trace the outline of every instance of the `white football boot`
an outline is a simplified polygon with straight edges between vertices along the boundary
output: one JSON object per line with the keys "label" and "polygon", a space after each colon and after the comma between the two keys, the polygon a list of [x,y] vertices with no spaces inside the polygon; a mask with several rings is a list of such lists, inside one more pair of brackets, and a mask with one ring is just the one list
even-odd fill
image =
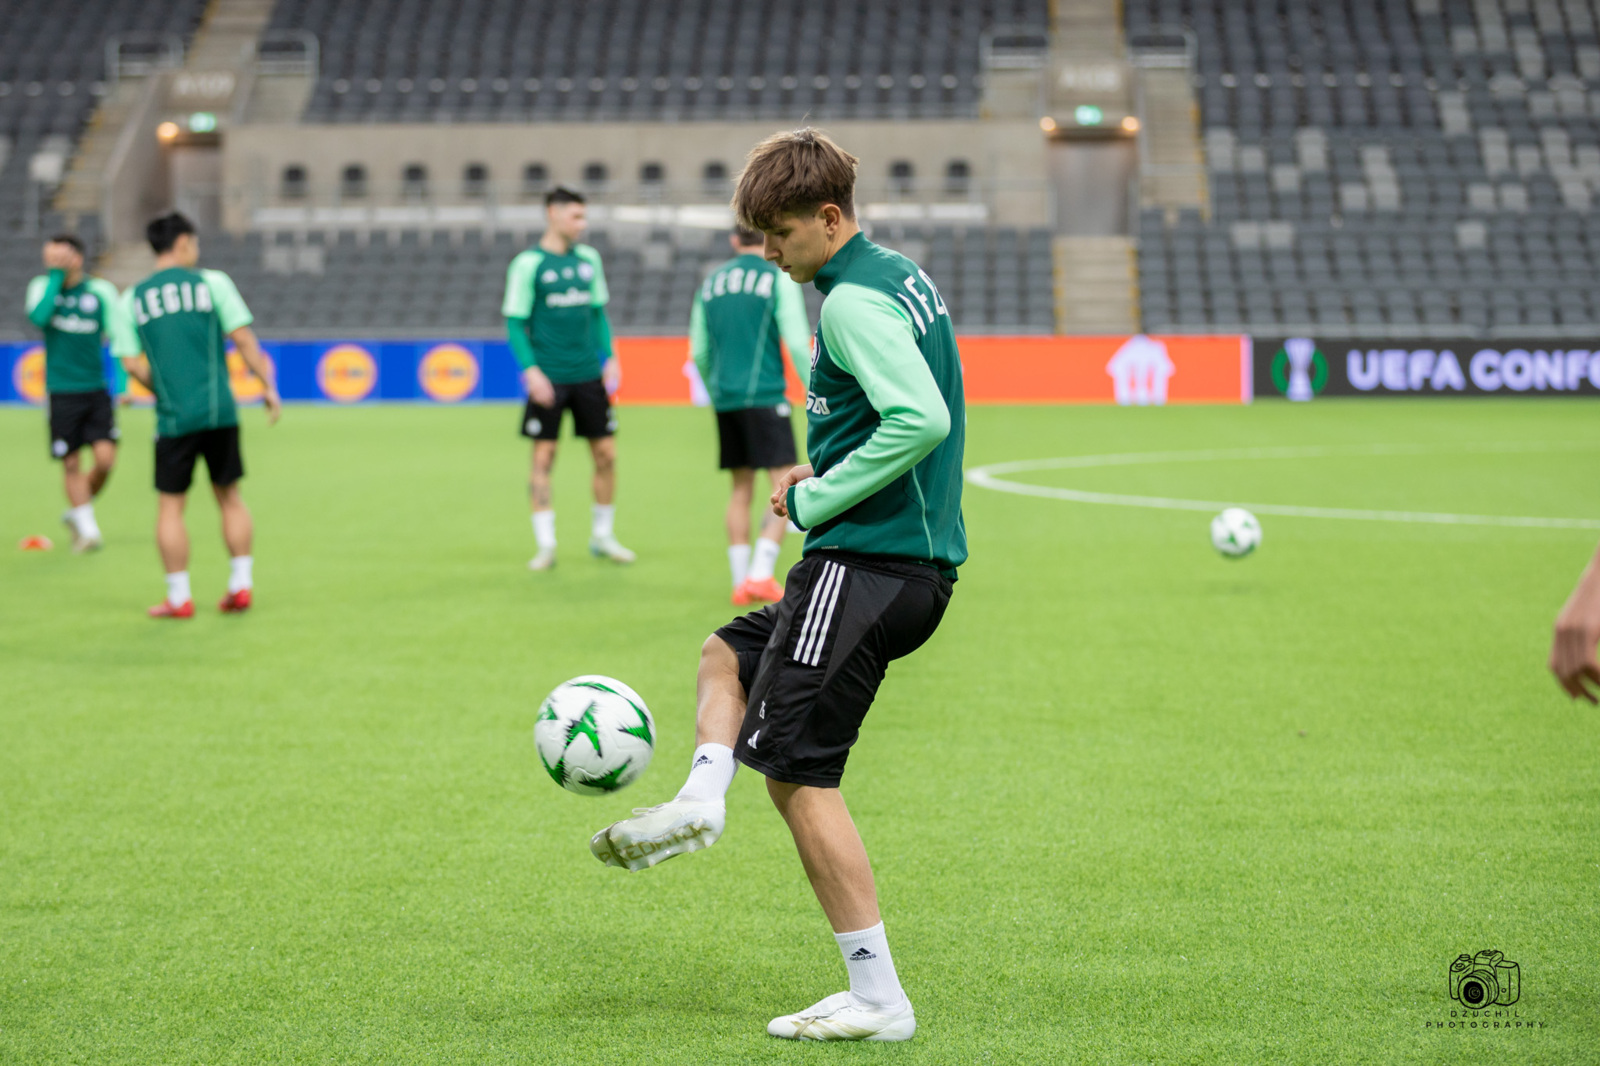
{"label": "white football boot", "polygon": [[540,549],[527,565],[531,571],[546,571],[552,569],[556,562],[556,553],[554,548],[549,549]]}
{"label": "white football boot", "polygon": [[70,509],[61,513],[61,522],[70,531],[72,542],[72,551],[77,554],[86,550],[84,546],[87,540],[79,529]]}
{"label": "white football boot", "polygon": [[675,800],[654,807],[634,809],[634,817],[617,822],[596,834],[591,841],[591,851],[601,862],[635,871],[647,869],[671,857],[709,847],[722,835],[725,825],[725,804],[721,802]]}
{"label": "white football boot", "polygon": [[600,558],[604,558],[620,564],[632,564],[636,558],[635,553],[625,547],[613,536],[605,537],[592,537],[589,542],[589,549],[592,555]]}
{"label": "white football boot", "polygon": [[803,1011],[773,1019],[766,1028],[770,1035],[787,1039],[825,1041],[859,1040],[864,1041],[902,1041],[911,1039],[917,1030],[914,1012],[908,998],[898,1007],[888,1008],[854,1003],[849,992],[841,992],[827,997]]}

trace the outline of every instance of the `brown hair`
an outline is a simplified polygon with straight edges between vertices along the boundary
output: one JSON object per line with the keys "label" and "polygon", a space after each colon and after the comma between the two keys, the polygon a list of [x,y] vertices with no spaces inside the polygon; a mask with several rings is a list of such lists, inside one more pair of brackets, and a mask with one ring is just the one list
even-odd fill
{"label": "brown hair", "polygon": [[767,229],[785,215],[813,212],[825,204],[835,204],[847,218],[854,218],[853,196],[858,160],[812,126],[771,135],[752,149],[737,182],[732,204],[740,228]]}

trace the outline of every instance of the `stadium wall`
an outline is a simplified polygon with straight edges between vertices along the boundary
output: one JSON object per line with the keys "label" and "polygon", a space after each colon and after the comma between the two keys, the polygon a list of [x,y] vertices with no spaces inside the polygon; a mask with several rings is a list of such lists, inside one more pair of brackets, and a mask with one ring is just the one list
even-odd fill
{"label": "stadium wall", "polygon": [[[463,188],[463,169],[474,162],[488,168],[490,195],[502,206],[526,202],[540,208],[533,228],[543,228],[542,202],[524,195],[520,179],[528,163],[544,164],[550,182],[586,188],[582,170],[592,162],[605,165],[609,184],[622,196],[639,192],[641,168],[651,162],[663,167],[662,181],[650,191],[665,202],[726,202],[726,192],[707,192],[702,179],[704,164],[718,162],[736,175],[750,147],[783,124],[775,122],[704,122],[696,123],[565,123],[523,126],[498,124],[404,125],[244,125],[231,128],[223,148],[224,226],[232,232],[273,225],[361,226],[372,223],[366,209],[407,202],[400,175],[408,164],[428,167],[428,204],[469,204]],[[914,120],[829,122],[829,133],[862,158],[858,196],[864,203],[895,196],[910,199],[948,199],[984,205],[988,221],[1009,226],[1049,225],[1051,208],[1046,141],[1033,121]],[[369,176],[369,193],[361,202],[338,201],[339,174],[347,164],[362,164]],[[306,168],[308,185],[304,199],[282,199],[280,176],[290,164]],[[946,194],[943,182],[949,162],[967,162],[971,179],[966,191]],[[889,168],[894,161],[911,162],[914,176],[908,186],[892,189]]]}
{"label": "stadium wall", "polygon": [[[1134,336],[1076,337],[1042,336],[967,336],[960,339],[968,401],[1001,404],[1118,403],[1138,405],[1251,402],[1253,384],[1250,339],[1239,336]],[[452,403],[520,400],[523,395],[515,363],[505,342],[478,340],[266,340],[262,346],[277,368],[280,391],[287,401],[335,403],[394,402]],[[687,405],[695,401],[695,383],[684,337],[617,337],[616,346],[624,371],[619,404]],[[38,343],[0,345],[0,403],[38,404],[44,401],[43,349]],[[229,355],[235,393],[244,403],[259,399],[259,386],[236,355]],[[148,402],[149,393],[130,382],[130,396]],[[791,399],[803,400],[797,381],[791,379]]]}

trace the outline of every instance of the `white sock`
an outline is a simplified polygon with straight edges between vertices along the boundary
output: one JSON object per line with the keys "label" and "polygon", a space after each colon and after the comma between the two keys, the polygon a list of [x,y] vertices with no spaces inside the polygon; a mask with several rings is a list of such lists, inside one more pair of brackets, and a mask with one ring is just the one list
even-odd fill
{"label": "white sock", "polygon": [[230,574],[228,584],[228,590],[230,594],[245,590],[252,589],[253,585],[252,569],[254,556],[245,555],[230,558]]}
{"label": "white sock", "polygon": [[553,510],[532,512],[532,525],[537,544],[540,550],[552,550],[556,549],[555,516]]}
{"label": "white sock", "polygon": [[736,590],[746,579],[751,556],[751,548],[748,544],[731,545],[728,549],[728,557],[733,586]]}
{"label": "white sock", "polygon": [[81,536],[88,539],[99,539],[101,535],[94,513],[93,503],[86,503],[70,510],[69,515],[75,527]]}
{"label": "white sock", "polygon": [[168,592],[167,597],[168,603],[175,608],[191,600],[190,577],[187,571],[167,573],[166,578]]}
{"label": "white sock", "polygon": [[859,931],[834,934],[844,958],[850,982],[850,998],[859,1004],[893,1008],[904,1002],[906,997],[898,979],[888,946],[882,921],[872,927]]}
{"label": "white sock", "polygon": [[705,802],[724,800],[737,768],[732,749],[724,744],[706,743],[698,746],[695,750],[688,779],[675,798]]}
{"label": "white sock", "polygon": [[773,579],[775,567],[782,545],[765,537],[758,537],[755,543],[753,559],[748,575],[751,580],[760,581]]}
{"label": "white sock", "polygon": [[593,539],[604,540],[612,538],[614,533],[614,505],[607,505],[593,504],[592,509],[592,518],[591,535]]}

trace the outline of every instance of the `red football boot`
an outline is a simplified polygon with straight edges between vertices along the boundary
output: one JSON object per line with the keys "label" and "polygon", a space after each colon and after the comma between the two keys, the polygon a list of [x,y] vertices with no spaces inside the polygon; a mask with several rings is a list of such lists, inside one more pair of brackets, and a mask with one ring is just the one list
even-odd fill
{"label": "red football boot", "polygon": [[168,601],[164,600],[162,602],[148,609],[148,615],[153,618],[191,619],[194,614],[193,600],[186,601],[182,604],[175,607]]}
{"label": "red football boot", "polygon": [[219,610],[223,613],[242,613],[250,608],[252,600],[252,590],[247,588],[230,593],[219,602]]}
{"label": "red football boot", "polygon": [[747,605],[760,602],[776,603],[782,600],[784,588],[773,578],[761,579],[746,579],[735,592],[733,602],[737,605]]}

